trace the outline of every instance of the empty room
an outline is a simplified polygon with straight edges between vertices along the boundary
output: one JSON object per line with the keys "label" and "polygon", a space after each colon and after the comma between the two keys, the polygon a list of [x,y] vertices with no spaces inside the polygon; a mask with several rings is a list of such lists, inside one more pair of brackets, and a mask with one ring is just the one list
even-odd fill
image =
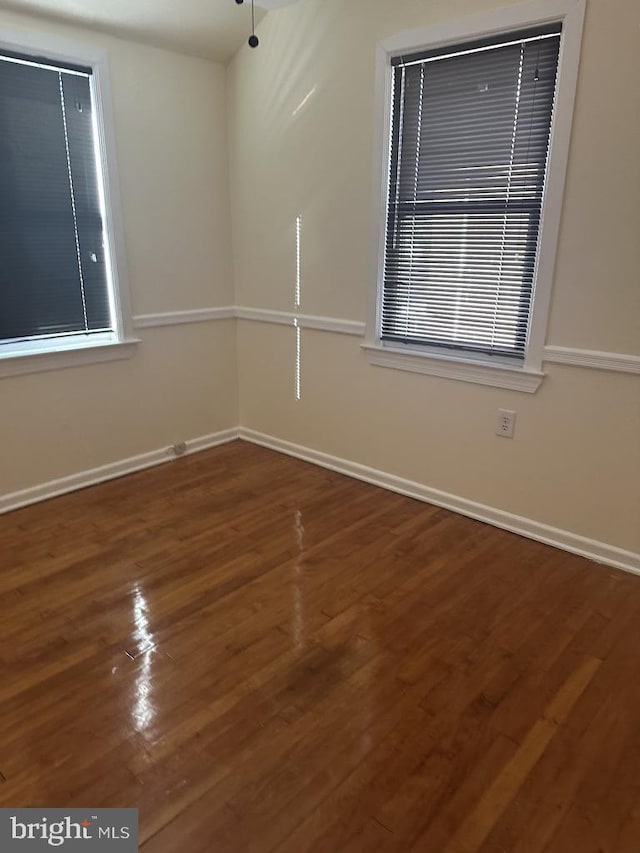
{"label": "empty room", "polygon": [[632,0],[0,0],[0,852],[50,850],[176,853],[639,853],[640,823],[640,4]]}

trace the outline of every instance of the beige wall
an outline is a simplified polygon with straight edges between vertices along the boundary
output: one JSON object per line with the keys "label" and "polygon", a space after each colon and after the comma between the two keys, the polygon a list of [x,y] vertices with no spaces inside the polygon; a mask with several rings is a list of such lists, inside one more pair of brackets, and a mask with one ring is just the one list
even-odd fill
{"label": "beige wall", "polygon": [[[122,210],[133,315],[213,307],[232,304],[225,68],[212,63],[86,31],[0,12],[0,28],[27,29],[75,39],[109,50]],[[234,321],[136,330],[141,341],[134,356],[128,360],[0,379],[0,495],[237,425],[237,385]]]}
{"label": "beige wall", "polygon": [[[549,364],[542,388],[534,396],[371,366],[365,361],[358,338],[303,330],[301,402],[294,400],[294,331],[288,327],[239,322],[240,421],[245,426],[618,547],[640,552],[640,392],[638,376]],[[296,215],[302,217],[302,313],[365,321],[375,274],[370,260],[374,125],[374,56],[376,42],[397,32],[504,5],[485,0],[302,0],[269,16],[261,26],[261,50],[239,52],[230,69],[230,139],[236,302],[248,306],[293,311]],[[636,42],[640,15],[637,0],[589,0],[548,342],[552,345],[639,354],[640,185],[637,153],[640,113],[628,104],[640,71]],[[494,436],[497,408],[515,409],[519,415],[513,442]]]}
{"label": "beige wall", "polygon": [[[238,424],[631,551],[640,551],[640,395],[638,376],[550,364],[542,387],[535,396],[369,366],[357,338],[309,330],[302,331],[302,400],[294,397],[295,337],[291,327],[230,321],[137,330],[142,340],[133,359],[0,380],[0,496]],[[302,312],[364,321],[375,274],[371,262],[374,49],[377,41],[396,32],[499,6],[489,0],[303,0],[264,19],[259,51],[241,50],[229,69],[162,50],[0,12],[0,27],[26,27],[87,41],[109,48],[128,267],[134,315],[238,304],[286,311],[294,309],[295,217],[302,216]],[[639,354],[640,185],[637,154],[640,115],[629,108],[622,79],[638,80],[636,0],[589,0],[548,342],[554,345]],[[517,410],[516,438],[511,442],[493,435],[497,408]],[[227,109],[231,145],[227,153]]]}

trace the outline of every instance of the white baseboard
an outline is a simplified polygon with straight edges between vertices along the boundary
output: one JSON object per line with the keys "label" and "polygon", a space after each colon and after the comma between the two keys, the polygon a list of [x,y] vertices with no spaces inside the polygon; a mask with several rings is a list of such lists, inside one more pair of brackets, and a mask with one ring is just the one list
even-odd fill
{"label": "white baseboard", "polygon": [[454,495],[362,465],[248,429],[240,428],[238,438],[263,446],[360,480],[455,512],[598,562],[640,575],[640,554],[631,552],[520,516]]}
{"label": "white baseboard", "polygon": [[[0,496],[0,514],[25,506],[129,474],[173,460],[175,456],[171,447],[165,447],[72,475],[51,481],[29,488]],[[238,437],[238,428],[233,428],[197,438],[186,442],[188,455],[234,440]]]}
{"label": "white baseboard", "polygon": [[[523,536],[635,574],[640,574],[640,555],[517,515],[472,501],[372,468],[245,428],[232,428],[194,439],[186,442],[188,454],[199,452],[239,438],[363,481],[461,514]],[[175,458],[171,447],[166,447],[38,485],[34,487],[0,496],[0,514],[170,461]]]}

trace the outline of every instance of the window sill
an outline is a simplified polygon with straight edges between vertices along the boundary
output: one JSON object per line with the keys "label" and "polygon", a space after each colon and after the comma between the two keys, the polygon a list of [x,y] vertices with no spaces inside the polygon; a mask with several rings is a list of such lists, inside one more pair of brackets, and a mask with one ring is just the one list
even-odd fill
{"label": "window sill", "polygon": [[4,353],[0,352],[0,378],[74,367],[84,365],[130,358],[133,354],[139,339],[128,339],[120,342],[104,342],[61,349],[52,348],[32,351]]}
{"label": "window sill", "polygon": [[524,368],[512,367],[507,365],[468,360],[449,356],[412,352],[380,346],[364,344],[363,348],[371,365],[414,372],[528,393],[535,393],[540,386],[544,377],[543,373]]}

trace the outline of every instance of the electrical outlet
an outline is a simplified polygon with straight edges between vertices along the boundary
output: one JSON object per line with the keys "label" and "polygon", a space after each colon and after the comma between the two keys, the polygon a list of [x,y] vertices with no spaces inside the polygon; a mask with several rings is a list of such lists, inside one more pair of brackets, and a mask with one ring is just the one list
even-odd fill
{"label": "electrical outlet", "polygon": [[516,411],[498,409],[498,416],[496,428],[496,435],[507,438],[513,438],[515,425],[516,415]]}

